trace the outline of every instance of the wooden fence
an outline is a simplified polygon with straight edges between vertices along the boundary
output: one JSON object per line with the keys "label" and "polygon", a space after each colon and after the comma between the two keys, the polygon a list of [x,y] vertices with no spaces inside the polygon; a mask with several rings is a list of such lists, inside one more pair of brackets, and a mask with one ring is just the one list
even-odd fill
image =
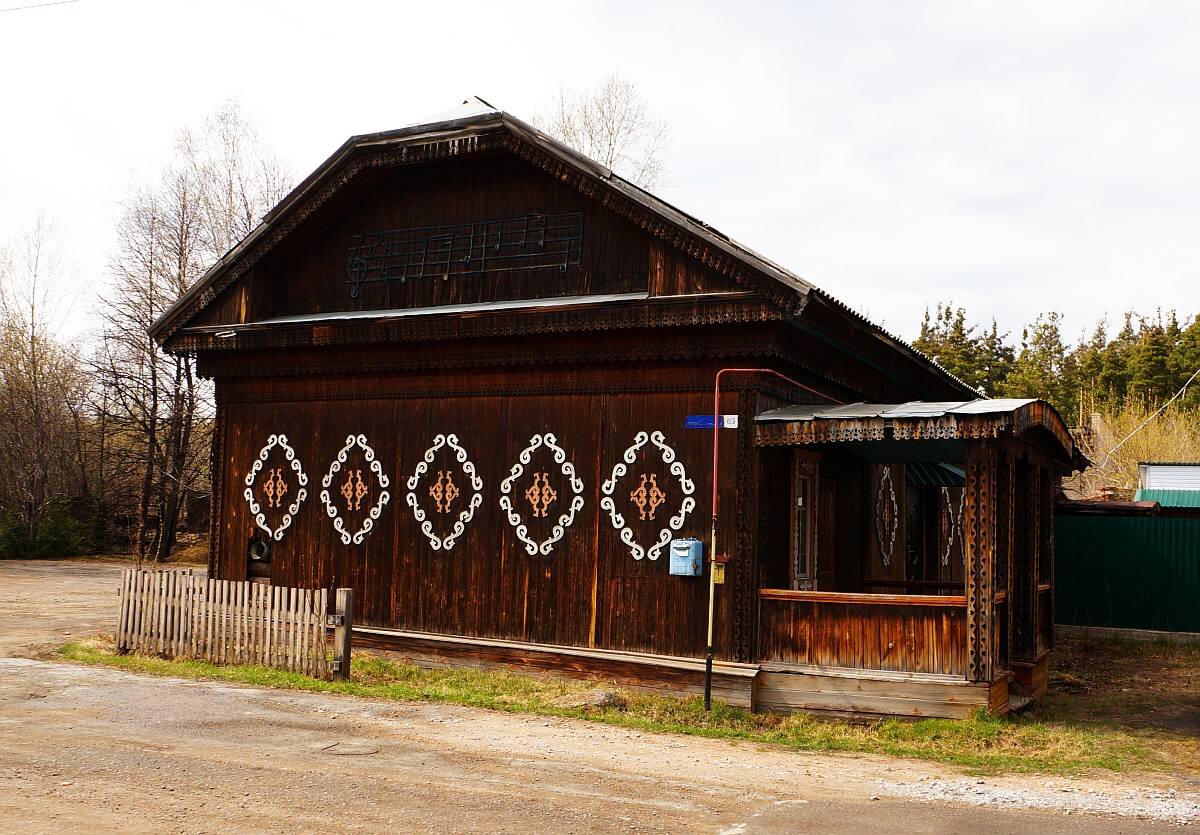
{"label": "wooden fence", "polygon": [[[137,652],[231,664],[258,664],[320,678],[349,676],[349,636],[352,604],[349,589],[338,589],[339,613],[328,617],[328,590],[290,588],[247,582],[207,579],[188,570],[145,571],[125,570],[121,578],[117,652]],[[333,644],[327,638],[327,625],[338,628]],[[340,652],[337,658],[332,657],[335,645]]]}

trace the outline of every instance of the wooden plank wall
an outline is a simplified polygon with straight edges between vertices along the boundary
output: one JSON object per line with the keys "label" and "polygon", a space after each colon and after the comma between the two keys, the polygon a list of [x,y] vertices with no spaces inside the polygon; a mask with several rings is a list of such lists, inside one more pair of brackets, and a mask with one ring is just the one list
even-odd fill
{"label": "wooden plank wall", "polygon": [[[396,169],[344,212],[329,211],[309,220],[254,270],[244,283],[228,289],[195,324],[231,324],[290,314],[406,308],[599,293],[649,292],[654,295],[737,289],[737,284],[688,259],[652,245],[646,232],[513,155],[500,155]],[[481,274],[363,285],[357,298],[351,298],[346,279],[347,248],[353,235],[368,231],[464,224],[535,214],[557,214],[584,211],[581,263],[567,270],[549,269]]]}
{"label": "wooden plank wall", "polygon": [[[705,578],[669,576],[667,548],[657,560],[635,558],[601,505],[601,487],[641,433],[662,432],[675,457],[669,464],[651,442],[636,451],[612,498],[637,543],[652,543],[686,497],[695,504],[672,537],[708,538],[711,433],[683,429],[685,416],[712,411],[708,392],[613,393],[510,396],[404,397],[403,377],[340,378],[343,398],[325,399],[318,384],[309,400],[298,385],[289,390],[273,383],[279,401],[222,403],[226,420],[217,573],[225,579],[246,577],[246,544],[252,535],[263,536],[245,499],[246,479],[269,436],[285,434],[306,475],[308,495],[279,540],[272,540],[271,581],[287,586],[354,588],[360,624],[406,630],[695,657],[703,654],[707,597]],[[529,555],[500,506],[500,487],[533,437],[552,433],[583,484],[583,505],[549,553]],[[408,502],[409,481],[437,435],[454,434],[483,484],[480,505],[450,549],[432,547]],[[361,542],[344,544],[319,496],[330,465],[351,435],[365,437],[388,480],[388,501]],[[533,452],[510,496],[535,542],[545,541],[573,492],[551,454],[543,447]],[[473,494],[457,460],[443,447],[416,486],[414,498],[441,537]],[[356,531],[382,490],[360,450],[354,448],[328,490],[347,530]],[[729,521],[722,530],[721,550],[734,548],[737,445],[729,432],[720,460],[723,503]],[[546,518],[533,518],[525,494],[536,472],[546,473],[558,497]],[[429,490],[439,471],[452,473],[460,493],[450,514],[436,514]],[[664,498],[653,519],[643,519],[631,496],[643,475],[652,475]],[[718,594],[718,654],[729,658],[730,583]],[[367,492],[358,511],[348,512],[340,489],[349,470],[360,471]],[[277,448],[271,452],[253,487],[260,509],[265,507],[264,474],[277,469],[288,475],[287,462]],[[570,390],[572,381],[542,375],[537,385]],[[681,466],[692,492],[685,495],[671,463]],[[278,528],[282,509],[264,510],[269,527]],[[730,411],[737,407],[736,392],[725,397]],[[658,375],[648,371],[644,378],[653,386]],[[297,494],[292,482],[284,504]],[[731,584],[742,566],[730,568]]]}
{"label": "wooden plank wall", "polygon": [[136,652],[175,658],[189,658],[224,664],[258,664],[324,679],[332,676],[326,633],[327,590],[291,588],[225,580],[206,579],[189,571],[147,571],[127,570],[122,573],[116,641],[118,652]]}
{"label": "wooden plank wall", "polygon": [[859,669],[966,676],[967,671],[965,598],[950,596],[933,597],[837,594],[764,590],[760,592],[760,653],[762,661]]}

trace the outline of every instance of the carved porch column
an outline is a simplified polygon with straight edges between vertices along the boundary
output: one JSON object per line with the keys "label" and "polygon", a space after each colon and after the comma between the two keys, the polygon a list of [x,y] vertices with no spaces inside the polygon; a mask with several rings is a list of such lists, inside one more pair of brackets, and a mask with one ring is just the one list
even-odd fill
{"label": "carved porch column", "polygon": [[995,647],[993,641],[995,551],[997,532],[995,497],[997,454],[995,439],[968,441],[966,468],[965,527],[965,587],[967,602],[967,630],[968,674],[969,680],[990,682],[993,676]]}

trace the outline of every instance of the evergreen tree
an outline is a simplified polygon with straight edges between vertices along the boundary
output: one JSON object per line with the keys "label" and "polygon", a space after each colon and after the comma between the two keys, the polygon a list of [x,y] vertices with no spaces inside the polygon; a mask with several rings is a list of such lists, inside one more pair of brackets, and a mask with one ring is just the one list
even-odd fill
{"label": "evergreen tree", "polygon": [[939,302],[933,315],[926,309],[918,337],[914,342],[914,346],[928,355],[946,370],[990,396],[995,394],[1001,382],[1008,374],[1014,358],[1013,348],[1006,343],[1007,334],[999,334],[997,323],[993,321],[991,331],[976,335],[977,325],[968,325],[964,307],[954,307],[952,302],[943,305]]}
{"label": "evergreen tree", "polygon": [[1020,351],[1001,389],[1006,397],[1037,397],[1050,401],[1063,415],[1074,415],[1078,401],[1073,375],[1075,364],[1068,354],[1061,332],[1061,313],[1052,312],[1038,316],[1037,320],[1023,331]]}
{"label": "evergreen tree", "polygon": [[[1128,354],[1128,393],[1152,402],[1168,399],[1178,388],[1171,366],[1173,342],[1171,331],[1162,321],[1161,310],[1156,320],[1141,319],[1137,337]],[[1177,323],[1175,329],[1177,335]]]}

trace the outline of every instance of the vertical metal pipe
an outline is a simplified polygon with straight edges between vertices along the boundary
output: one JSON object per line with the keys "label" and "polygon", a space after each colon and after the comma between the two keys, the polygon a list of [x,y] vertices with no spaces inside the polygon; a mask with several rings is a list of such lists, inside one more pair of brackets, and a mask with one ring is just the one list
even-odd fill
{"label": "vertical metal pipe", "polygon": [[765,368],[722,368],[716,373],[714,381],[713,406],[713,445],[711,487],[711,508],[712,512],[710,549],[708,557],[709,569],[709,590],[706,645],[704,698],[706,711],[711,710],[711,687],[712,683],[715,582],[714,564],[717,544],[718,510],[719,435],[720,427],[720,383],[722,375],[729,373],[756,373],[772,375],[798,388],[809,392],[839,405],[844,403],[774,370]]}

